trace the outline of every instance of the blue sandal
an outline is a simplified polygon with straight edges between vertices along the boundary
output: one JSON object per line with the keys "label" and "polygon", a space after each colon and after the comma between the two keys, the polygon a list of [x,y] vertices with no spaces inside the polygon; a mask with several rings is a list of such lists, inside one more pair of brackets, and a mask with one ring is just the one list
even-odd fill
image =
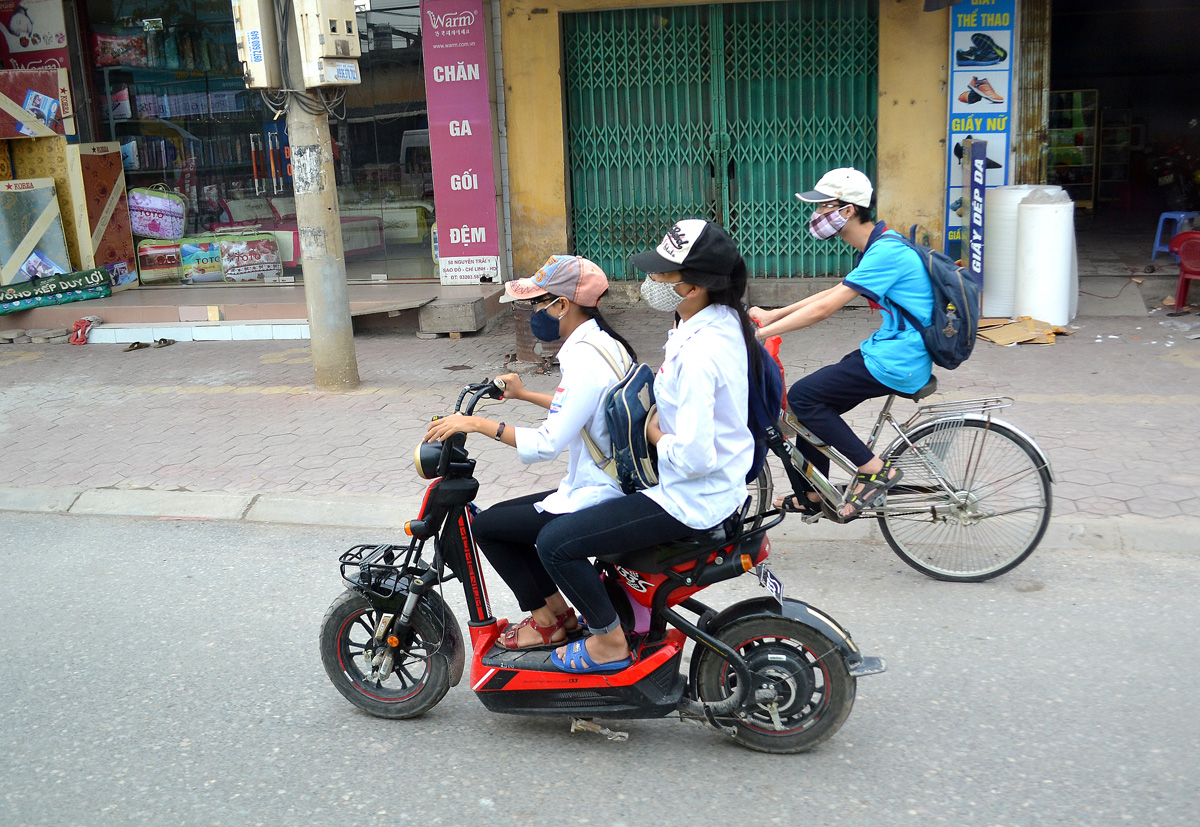
{"label": "blue sandal", "polygon": [[556,649],[551,656],[551,663],[562,671],[577,674],[620,671],[632,665],[632,656],[627,657],[622,660],[610,663],[598,664],[589,656],[584,645],[585,640],[577,640],[567,645],[564,656],[560,657]]}

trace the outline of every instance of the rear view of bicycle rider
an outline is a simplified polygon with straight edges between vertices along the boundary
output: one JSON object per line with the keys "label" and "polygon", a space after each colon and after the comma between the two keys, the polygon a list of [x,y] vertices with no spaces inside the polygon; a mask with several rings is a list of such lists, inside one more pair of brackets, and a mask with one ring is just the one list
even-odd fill
{"label": "rear view of bicycle rider", "polygon": [[[882,309],[882,327],[838,363],[821,368],[796,382],[788,391],[788,404],[798,420],[823,441],[840,451],[859,468],[841,516],[850,518],[879,503],[886,491],[898,482],[902,473],[876,456],[842,419],[842,415],[868,399],[920,390],[931,378],[932,362],[918,330],[904,321],[900,306],[928,326],[934,305],[929,276],[918,254],[901,242],[898,235],[873,218],[874,190],[868,177],[854,168],[839,168],[826,173],[812,190],[795,194],[801,201],[817,204],[808,224],[811,234],[818,239],[840,238],[861,252],[854,269],[837,285],[784,308],[771,311],[751,307],[749,315],[763,326],[757,332],[760,339],[808,327],[825,319],[861,294]],[[808,487],[780,503],[785,509],[810,514],[820,513],[820,497]],[[829,460],[802,438],[797,440],[799,450],[823,475],[829,475]]]}

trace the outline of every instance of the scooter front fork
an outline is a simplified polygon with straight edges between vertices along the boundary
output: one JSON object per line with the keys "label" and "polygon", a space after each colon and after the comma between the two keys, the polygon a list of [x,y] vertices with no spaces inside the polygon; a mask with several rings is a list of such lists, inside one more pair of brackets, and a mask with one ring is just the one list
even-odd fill
{"label": "scooter front fork", "polygon": [[411,581],[405,603],[399,615],[390,612],[382,615],[376,627],[369,652],[372,671],[370,678],[377,681],[385,680],[391,673],[395,665],[397,653],[405,650],[410,642],[412,617],[421,596],[430,585],[437,580],[437,572],[431,569]]}

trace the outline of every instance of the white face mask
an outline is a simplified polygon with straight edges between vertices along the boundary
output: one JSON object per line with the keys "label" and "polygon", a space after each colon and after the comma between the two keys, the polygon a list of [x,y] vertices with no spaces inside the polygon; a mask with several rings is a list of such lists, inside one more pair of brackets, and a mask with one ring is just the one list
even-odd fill
{"label": "white face mask", "polygon": [[663,312],[674,312],[685,298],[676,292],[672,283],[654,281],[649,277],[642,282],[640,291],[643,298],[651,308]]}

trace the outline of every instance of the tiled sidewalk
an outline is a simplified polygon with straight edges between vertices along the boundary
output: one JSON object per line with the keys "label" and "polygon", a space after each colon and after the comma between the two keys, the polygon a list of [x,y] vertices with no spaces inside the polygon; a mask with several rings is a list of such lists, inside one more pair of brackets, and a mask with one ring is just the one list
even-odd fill
{"label": "tiled sidewalk", "polygon": [[[503,373],[516,348],[511,320],[487,334],[455,340],[420,340],[411,335],[359,336],[355,342],[363,385],[350,394],[315,391],[309,349],[294,342],[189,343],[125,353],[119,345],[0,345],[0,488],[59,487],[417,497],[425,485],[413,472],[412,453],[430,416],[447,411],[464,383]],[[1034,436],[1050,455],[1057,477],[1055,515],[1200,515],[1200,342],[1162,325],[1169,320],[1159,313],[1143,318],[1080,318],[1077,333],[1053,346],[998,347],[981,342],[972,360],[955,372],[939,372],[942,390],[949,399],[995,393],[1013,397],[1017,404],[999,415]],[[822,325],[787,336],[782,353],[790,380],[843,356],[879,323],[864,311],[848,310]],[[482,504],[554,486],[564,470],[562,461],[525,468],[510,448],[477,437],[471,447],[478,462]],[[637,307],[609,313],[614,326],[627,333],[643,361],[658,363],[669,319]],[[505,403],[487,414],[517,425],[539,422],[541,410],[523,403]],[[537,390],[552,390],[554,374],[525,378]],[[853,418],[865,430],[877,410],[866,404]]]}

